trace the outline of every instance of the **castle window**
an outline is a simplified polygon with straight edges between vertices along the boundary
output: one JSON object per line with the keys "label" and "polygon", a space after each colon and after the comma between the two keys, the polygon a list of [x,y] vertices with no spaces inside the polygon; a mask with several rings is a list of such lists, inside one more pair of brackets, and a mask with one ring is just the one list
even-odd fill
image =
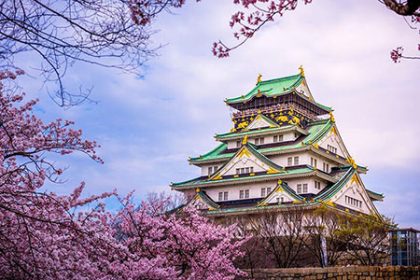
{"label": "castle window", "polygon": [[293,164],[293,158],[292,157],[288,157],[287,161],[287,165],[290,166],[294,165]]}
{"label": "castle window", "polygon": [[315,189],[316,189],[320,190],[321,188],[321,183],[317,181],[315,181]]}
{"label": "castle window", "polygon": [[236,146],[237,148],[241,147],[241,141],[236,141]]}
{"label": "castle window", "polygon": [[327,150],[335,154],[337,154],[337,148],[331,145],[327,145]]}
{"label": "castle window", "polygon": [[255,138],[255,145],[260,145],[264,144],[264,138],[263,137],[261,138]]}
{"label": "castle window", "polygon": [[308,184],[304,184],[302,185],[303,189],[303,191],[302,189],[303,193],[308,193]]}
{"label": "castle window", "polygon": [[228,192],[224,192],[223,195],[224,201],[227,201],[228,199]]}
{"label": "castle window", "polygon": [[297,184],[297,192],[298,194],[302,193],[302,184]]}
{"label": "castle window", "polygon": [[273,138],[273,142],[275,143],[284,141],[283,140],[283,135],[274,135]]}
{"label": "castle window", "polygon": [[346,204],[360,208],[362,207],[362,201],[359,200],[348,196],[345,196],[345,202]]}
{"label": "castle window", "polygon": [[213,172],[213,167],[208,167],[208,175],[211,175]]}
{"label": "castle window", "polygon": [[222,201],[223,199],[223,192],[219,192],[218,195],[218,201]]}
{"label": "castle window", "polygon": [[329,165],[329,164],[324,162],[323,165],[323,171],[327,173],[329,173],[329,168],[330,170]]}
{"label": "castle window", "polygon": [[284,203],[284,197],[281,197],[280,199],[280,203]]}
{"label": "castle window", "polygon": [[236,174],[246,174],[253,173],[253,167],[245,167],[241,168],[236,168]]}
{"label": "castle window", "polygon": [[245,189],[247,190],[240,190],[239,198],[242,199],[246,198],[245,199],[249,198],[249,189]]}
{"label": "castle window", "polygon": [[317,166],[317,159],[311,157],[311,166],[312,166],[316,168]]}
{"label": "castle window", "polygon": [[266,187],[268,188],[261,188],[261,197],[264,197],[269,195],[271,191],[271,187]]}
{"label": "castle window", "polygon": [[299,157],[297,156],[295,157],[294,158],[294,165],[299,165]]}

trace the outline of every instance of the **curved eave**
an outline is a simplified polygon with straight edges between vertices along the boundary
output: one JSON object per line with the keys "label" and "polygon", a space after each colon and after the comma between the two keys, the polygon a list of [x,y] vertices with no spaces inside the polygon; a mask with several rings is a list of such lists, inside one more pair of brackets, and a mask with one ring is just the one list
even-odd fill
{"label": "curved eave", "polygon": [[257,150],[254,146],[254,145],[250,143],[247,143],[241,147],[230,159],[230,160],[224,163],[215,174],[213,174],[209,180],[215,180],[215,178],[218,178],[225,175],[221,174],[226,166],[233,160],[237,157],[241,155],[243,153],[249,153],[251,154],[263,162],[268,166],[274,170],[280,173],[283,172],[283,167],[276,164],[263,155],[259,152]]}
{"label": "curved eave", "polygon": [[171,184],[172,189],[179,190],[193,189],[199,187],[209,187],[229,185],[235,185],[240,184],[257,182],[278,180],[279,179],[284,180],[298,178],[310,177],[314,176],[332,183],[338,181],[331,176],[325,173],[318,170],[314,170],[308,167],[305,170],[299,169],[271,174],[258,175],[234,178],[230,178],[215,180],[210,180],[206,179],[204,180],[200,177],[195,179],[184,182]]}
{"label": "curved eave", "polygon": [[319,206],[321,204],[318,202],[303,202],[296,204],[278,204],[262,206],[257,206],[257,205],[249,207],[233,208],[221,208],[216,210],[208,211],[206,215],[213,216],[223,216],[243,214],[260,213],[265,213],[268,211],[288,211],[291,209],[295,209],[298,207],[303,210],[309,210]]}
{"label": "curved eave", "polygon": [[278,183],[274,189],[259,203],[259,206],[268,205],[268,200],[269,202],[278,191],[284,192],[291,197],[296,201],[304,201],[304,197],[303,197],[298,194],[292,189],[288,186],[288,184],[282,181],[279,183],[278,181]]}
{"label": "curved eave", "polygon": [[240,139],[247,135],[250,136],[258,136],[275,134],[293,131],[297,131],[302,134],[304,135],[308,135],[308,131],[298,126],[294,125],[286,125],[288,126],[278,127],[273,127],[258,129],[239,132],[232,132],[220,134],[215,134],[215,139],[219,141],[224,141]]}
{"label": "curved eave", "polygon": [[[262,147],[257,151],[265,155],[270,155],[288,153],[296,152],[301,151],[308,149],[310,144],[314,144],[318,141],[327,133],[331,130],[332,126],[332,122],[329,120],[322,120],[323,127],[313,132],[310,127],[308,131],[308,136],[301,142],[296,143],[286,146],[272,147],[266,148]],[[232,153],[220,154],[227,149],[227,144],[222,144],[210,152],[200,157],[192,158],[189,160],[191,164],[197,164],[218,163],[223,162],[230,159],[236,153]],[[217,149],[222,148],[219,150]]]}
{"label": "curved eave", "polygon": [[222,143],[215,148],[209,152],[203,155],[198,156],[200,157],[190,158],[189,160],[190,162],[199,161],[197,160],[202,160],[210,156],[220,154],[222,151],[227,149],[227,145],[226,143]]}
{"label": "curved eave", "polygon": [[324,201],[322,200],[327,200],[333,196],[339,191],[340,191],[342,187],[346,184],[357,171],[353,168],[349,168],[349,169],[334,185],[330,187],[324,192],[321,191],[321,193],[317,195],[314,199]]}
{"label": "curved eave", "polygon": [[366,189],[367,192],[369,197],[374,201],[383,201],[384,197],[384,195],[379,193],[374,192],[370,190]]}
{"label": "curved eave", "polygon": [[[274,79],[262,81],[257,84],[250,92],[245,95],[237,97],[225,99],[225,104],[231,105],[246,102],[250,100],[258,94],[261,94],[267,97],[272,97],[281,95],[286,94],[290,92],[303,81],[303,76],[298,74],[296,75]],[[277,82],[285,82],[287,79],[292,80],[283,90],[276,93],[268,94],[274,88],[269,88],[261,91],[260,87],[264,86],[268,86]]]}
{"label": "curved eave", "polygon": [[[205,192],[201,191],[200,191],[195,195],[201,198],[200,199],[205,203],[211,208],[216,209],[220,208],[220,206],[208,196]],[[196,199],[195,197],[194,199]]]}

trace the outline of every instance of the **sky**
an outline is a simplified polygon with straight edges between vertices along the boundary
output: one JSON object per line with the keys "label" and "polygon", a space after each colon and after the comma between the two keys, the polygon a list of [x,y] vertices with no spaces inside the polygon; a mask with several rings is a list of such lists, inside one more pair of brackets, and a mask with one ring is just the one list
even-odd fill
{"label": "sky", "polygon": [[47,121],[58,117],[75,120],[77,126],[82,128],[87,138],[95,140],[101,144],[99,152],[106,164],[97,164],[80,154],[58,159],[57,164],[67,167],[64,184],[45,186],[49,190],[60,193],[67,193],[82,181],[87,183],[86,195],[108,191],[116,188],[122,195],[135,189],[136,199],[141,200],[147,193],[169,191],[169,183],[194,178],[200,174],[199,168],[189,165],[187,159],[207,152],[217,145],[213,137],[215,133],[227,132],[232,126],[229,108],[222,102],[225,98],[238,96],[252,90],[259,72],[267,79],[297,74],[299,65],[304,65],[307,82],[316,101],[332,107],[339,130],[349,151],[358,164],[368,166],[369,172],[362,177],[368,189],[385,194],[385,201],[376,204],[380,212],[395,219],[399,226],[420,228],[420,140],[419,79],[420,61],[404,61],[396,65],[389,57],[390,50],[403,45],[408,53],[417,53],[418,31],[410,30],[402,18],[385,9],[379,1],[353,0],[338,1],[318,0],[309,5],[299,5],[297,9],[264,28],[252,39],[225,59],[215,58],[211,53],[211,44],[219,39],[233,43],[232,33],[228,25],[230,16],[237,8],[228,0],[205,0],[198,3],[192,1],[182,8],[160,17],[153,25],[158,31],[152,38],[152,44],[164,44],[157,55],[140,68],[142,77],[118,71],[79,63],[69,70],[65,79],[76,88],[81,84],[93,88],[91,98],[99,102],[89,102],[64,110],[52,102],[41,85],[42,81],[31,68],[37,64],[36,58],[25,59],[28,75],[21,79],[21,85],[30,97],[39,97],[41,101],[36,108],[36,114]]}

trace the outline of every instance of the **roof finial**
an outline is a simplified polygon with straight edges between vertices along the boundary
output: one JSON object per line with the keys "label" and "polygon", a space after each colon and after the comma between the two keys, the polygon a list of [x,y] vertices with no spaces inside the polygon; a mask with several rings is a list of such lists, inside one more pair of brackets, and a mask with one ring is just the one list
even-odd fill
{"label": "roof finial", "polygon": [[335,123],[335,118],[332,112],[329,112],[331,122]]}
{"label": "roof finial", "polygon": [[302,65],[301,64],[299,68],[298,68],[300,72],[300,75],[304,77],[305,76],[304,69]]}
{"label": "roof finial", "polygon": [[257,83],[255,84],[259,84],[262,80],[262,74],[258,74],[257,79]]}
{"label": "roof finial", "polygon": [[248,135],[247,135],[243,138],[242,143],[242,145],[246,145],[248,141]]}

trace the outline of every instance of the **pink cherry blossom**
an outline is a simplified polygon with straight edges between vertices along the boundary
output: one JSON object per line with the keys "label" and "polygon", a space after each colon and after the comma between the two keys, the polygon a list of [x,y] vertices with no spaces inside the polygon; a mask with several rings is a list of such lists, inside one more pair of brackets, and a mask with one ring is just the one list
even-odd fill
{"label": "pink cherry blossom", "polygon": [[84,153],[95,161],[102,162],[101,158],[96,154],[97,142],[82,139],[82,131],[74,128],[72,122],[59,119],[47,124],[34,115],[33,109],[38,101],[34,100],[23,103],[24,94],[16,93],[8,84],[23,72],[0,71],[0,274],[2,279],[181,279],[232,279],[243,273],[234,267],[233,260],[242,255],[240,248],[245,239],[240,240],[234,237],[234,226],[224,227],[214,224],[194,209],[187,208],[171,213],[167,212],[169,198],[158,198],[143,202],[139,207],[133,204],[131,195],[119,199],[122,209],[115,213],[108,212],[102,200],[109,197],[119,198],[115,191],[83,198],[82,193],[85,187],[83,182],[68,195],[61,195],[41,190],[46,180],[57,182],[64,171],[51,160],[51,155],[66,155],[76,152]]}

